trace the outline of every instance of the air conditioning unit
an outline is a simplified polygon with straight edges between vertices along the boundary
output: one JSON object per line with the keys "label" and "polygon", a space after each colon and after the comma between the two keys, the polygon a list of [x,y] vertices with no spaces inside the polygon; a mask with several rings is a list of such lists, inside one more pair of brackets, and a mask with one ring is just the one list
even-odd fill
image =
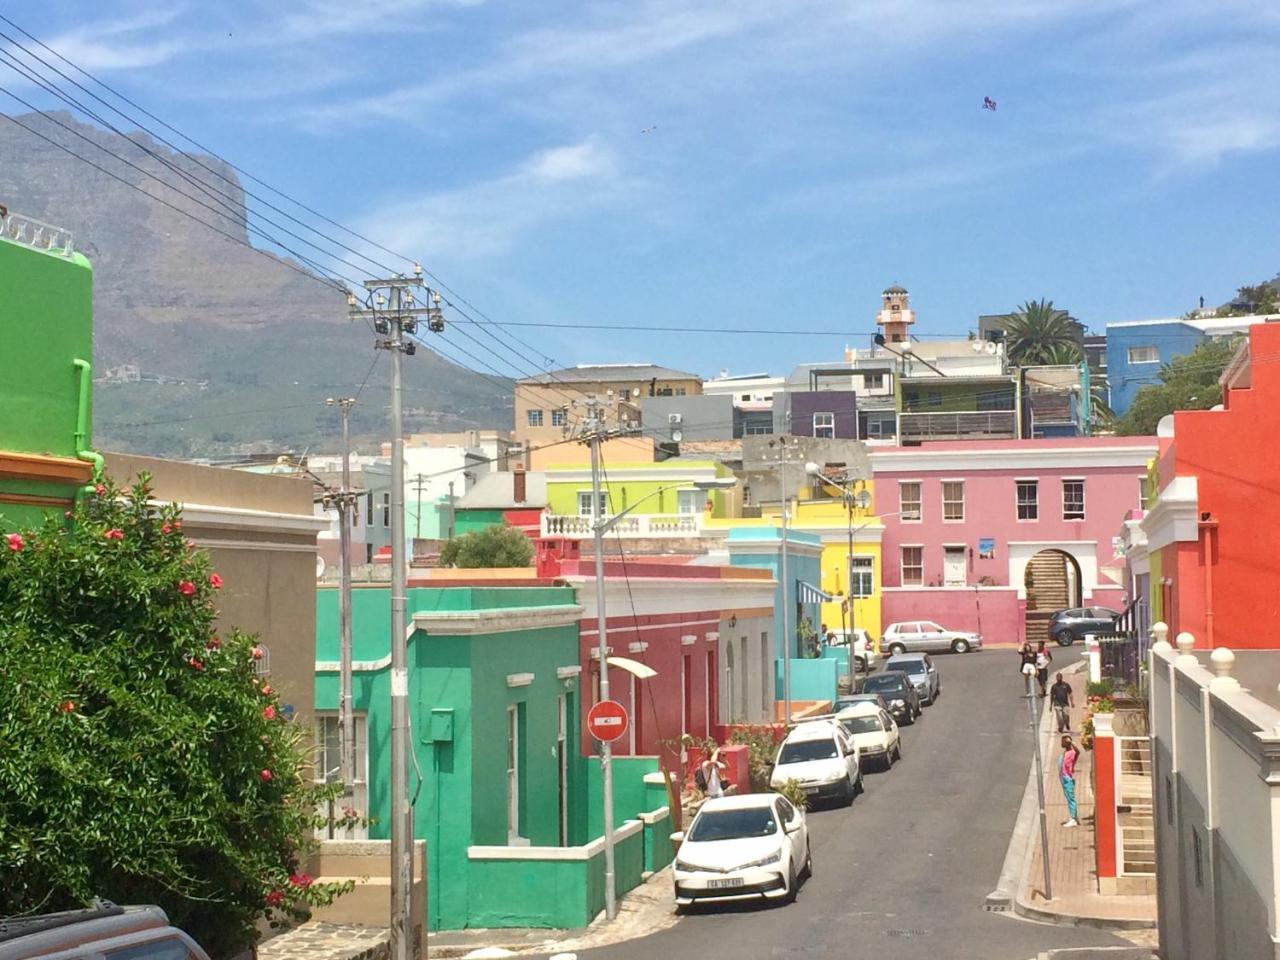
{"label": "air conditioning unit", "polygon": [[668,418],[669,424],[674,425],[682,424],[683,418],[681,413],[669,413]]}

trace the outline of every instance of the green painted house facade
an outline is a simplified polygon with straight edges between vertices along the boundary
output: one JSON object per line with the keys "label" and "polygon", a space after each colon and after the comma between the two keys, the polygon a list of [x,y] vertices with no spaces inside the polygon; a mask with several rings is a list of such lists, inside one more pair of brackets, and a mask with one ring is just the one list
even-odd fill
{"label": "green painted house facade", "polygon": [[[411,738],[410,791],[414,796],[414,835],[427,842],[428,929],[506,926],[572,927],[586,925],[603,905],[603,865],[599,818],[600,769],[579,743],[581,701],[578,625],[582,612],[571,587],[420,587],[407,591],[412,628],[408,643]],[[353,591],[354,709],[366,734],[356,740],[363,755],[371,838],[388,837],[390,746],[390,610],[388,589],[372,586]],[[639,883],[642,871],[664,865],[670,857],[664,784],[645,783],[657,767],[654,758],[636,758],[614,768],[619,825],[631,820],[618,857],[635,869],[619,870],[621,890]],[[335,712],[338,704],[338,591],[323,588],[318,593],[316,711]]]}
{"label": "green painted house facade", "polygon": [[87,259],[72,249],[70,236],[63,231],[11,213],[0,218],[0,353],[5,360],[0,384],[0,534],[39,525],[48,512],[67,510],[102,460],[90,450],[93,317],[92,312],[92,269]]}

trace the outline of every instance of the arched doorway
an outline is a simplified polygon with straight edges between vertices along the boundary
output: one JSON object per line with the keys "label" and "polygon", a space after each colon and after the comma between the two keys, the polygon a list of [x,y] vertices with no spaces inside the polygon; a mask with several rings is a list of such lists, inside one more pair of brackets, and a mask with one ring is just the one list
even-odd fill
{"label": "arched doorway", "polygon": [[1059,610],[1082,606],[1082,576],[1079,564],[1075,557],[1063,550],[1045,549],[1032,556],[1026,565],[1024,582],[1026,597],[1026,608],[1024,632],[1027,641],[1034,644],[1042,640],[1049,641],[1049,622]]}

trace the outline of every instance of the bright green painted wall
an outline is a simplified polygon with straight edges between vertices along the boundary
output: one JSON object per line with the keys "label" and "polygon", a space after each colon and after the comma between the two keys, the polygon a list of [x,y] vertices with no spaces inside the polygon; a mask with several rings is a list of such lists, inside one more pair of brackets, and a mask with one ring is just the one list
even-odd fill
{"label": "bright green painted wall", "polygon": [[455,531],[458,536],[471,532],[480,531],[489,527],[504,524],[503,511],[499,509],[456,509]]}
{"label": "bright green painted wall", "polygon": [[[659,771],[658,758],[649,756],[633,757],[613,757],[613,768],[614,826],[619,826],[628,820],[639,818],[639,814],[667,804],[665,797],[656,805],[644,782],[644,775]],[[590,837],[603,836],[603,782],[601,768],[597,759],[593,758],[587,762],[587,781],[588,829]]]}
{"label": "bright green painted wall", "polygon": [[[655,493],[664,487],[687,482],[691,486],[694,477],[708,476],[713,471],[715,477],[733,477],[732,473],[722,464],[712,461],[666,461],[659,463],[625,464],[607,470],[608,481],[602,484],[608,495],[610,511],[617,513],[643,500],[633,513],[645,515],[670,515],[678,512],[678,489],[670,489]],[[576,515],[578,511],[578,492],[591,490],[591,482],[558,478],[554,467],[547,470],[547,496],[549,509],[555,515]],[[731,491],[711,490],[704,494],[713,504],[712,517],[725,517]],[[657,479],[629,479],[628,474],[641,473],[650,476],[659,471],[664,477]],[[573,467],[574,473],[581,473],[581,467]]]}

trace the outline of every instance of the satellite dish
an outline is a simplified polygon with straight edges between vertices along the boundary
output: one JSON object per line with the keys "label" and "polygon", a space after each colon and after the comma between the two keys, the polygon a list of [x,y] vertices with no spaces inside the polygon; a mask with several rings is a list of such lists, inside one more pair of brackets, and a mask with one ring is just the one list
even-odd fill
{"label": "satellite dish", "polygon": [[1158,423],[1156,433],[1158,438],[1174,438],[1174,416],[1170,414],[1161,418]]}
{"label": "satellite dish", "polygon": [[671,431],[671,437],[674,443],[678,443],[682,442],[683,434],[682,430],[676,429]]}
{"label": "satellite dish", "polygon": [[867,509],[871,501],[871,494],[865,490],[857,492],[855,499],[859,508],[863,510]]}

